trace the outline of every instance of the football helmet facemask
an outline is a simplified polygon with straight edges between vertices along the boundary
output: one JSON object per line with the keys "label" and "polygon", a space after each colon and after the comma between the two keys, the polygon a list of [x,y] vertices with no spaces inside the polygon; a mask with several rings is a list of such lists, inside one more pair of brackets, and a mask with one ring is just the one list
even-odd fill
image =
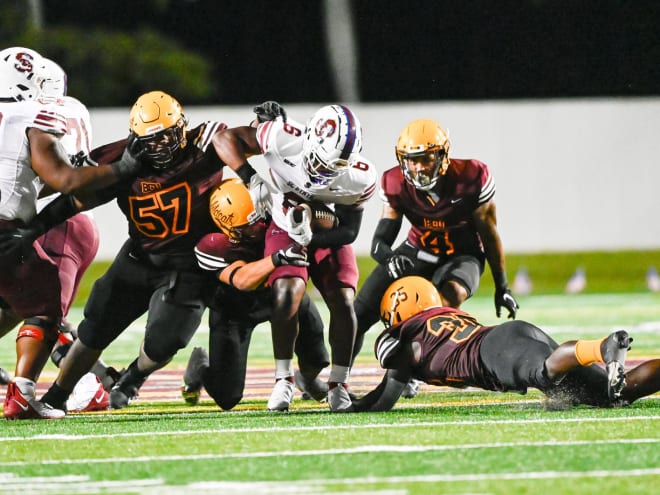
{"label": "football helmet facemask", "polygon": [[303,139],[303,164],[308,175],[313,182],[325,184],[346,171],[351,165],[350,158],[353,153],[359,153],[362,148],[362,129],[359,121],[350,109],[342,105],[329,105],[319,109],[308,122],[305,129]]}
{"label": "football helmet facemask", "polygon": [[0,51],[0,98],[11,99],[15,101],[37,100],[41,94],[43,82],[47,79],[48,73],[44,65],[43,57],[35,51],[24,47],[12,47]]}
{"label": "football helmet facemask", "polygon": [[400,134],[395,148],[397,159],[407,182],[421,190],[429,190],[433,188],[441,175],[445,175],[450,163],[449,154],[450,144],[447,131],[436,122],[430,119],[418,119],[408,124]]}
{"label": "football helmet facemask", "polygon": [[240,179],[231,178],[224,180],[212,191],[209,204],[211,217],[218,228],[233,242],[247,242],[262,237],[265,232],[266,225],[263,218],[255,211],[254,203],[249,191]]}
{"label": "football helmet facemask", "polygon": [[38,100],[44,103],[56,103],[61,104],[67,93],[67,76],[64,70],[55,62],[49,59],[45,58],[43,60],[45,69],[48,73],[48,76],[42,84],[42,90]]}
{"label": "football helmet facemask", "polygon": [[179,154],[187,145],[186,132],[188,122],[178,101],[171,96],[161,91],[152,91],[139,97],[131,109],[129,123],[130,131],[138,141],[137,148],[144,151],[144,158],[152,167],[158,170],[164,170],[174,166]]}
{"label": "football helmet facemask", "polygon": [[441,297],[436,288],[429,280],[419,276],[405,276],[393,282],[385,292],[381,300],[380,311],[381,319],[387,328],[388,327],[395,325],[429,308],[443,305]]}

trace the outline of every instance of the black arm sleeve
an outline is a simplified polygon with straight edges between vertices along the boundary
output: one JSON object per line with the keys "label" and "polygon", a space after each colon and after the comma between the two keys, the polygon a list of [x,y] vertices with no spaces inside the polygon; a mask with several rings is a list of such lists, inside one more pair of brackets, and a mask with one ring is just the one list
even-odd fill
{"label": "black arm sleeve", "polygon": [[235,172],[242,181],[246,185],[250,183],[250,179],[257,172],[246,160]]}
{"label": "black arm sleeve", "polygon": [[388,369],[380,384],[373,390],[363,397],[353,401],[353,407],[356,412],[374,411],[388,411],[395,405],[410,378],[410,373],[403,370]]}
{"label": "black arm sleeve", "polygon": [[372,239],[371,254],[372,258],[382,265],[385,265],[389,259],[393,254],[391,247],[395,240],[401,228],[402,222],[402,216],[396,219],[386,218],[381,218],[378,223]]}
{"label": "black arm sleeve", "polygon": [[43,233],[58,225],[79,212],[72,195],[61,195],[46,206],[30,223],[30,227],[37,229]]}
{"label": "black arm sleeve", "polygon": [[318,232],[314,232],[309,247],[311,248],[338,247],[353,243],[357,237],[361,223],[364,210],[361,208],[349,207],[338,205],[335,208],[335,213],[339,221],[338,226],[330,230]]}

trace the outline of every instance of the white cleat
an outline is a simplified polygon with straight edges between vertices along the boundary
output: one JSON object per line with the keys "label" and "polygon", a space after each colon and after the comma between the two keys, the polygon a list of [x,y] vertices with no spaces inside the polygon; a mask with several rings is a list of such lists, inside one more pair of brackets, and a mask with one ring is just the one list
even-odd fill
{"label": "white cleat", "polygon": [[347,385],[344,383],[329,384],[328,397],[328,401],[331,411],[336,412],[353,412],[353,406],[352,401],[347,389]]}
{"label": "white cleat", "polygon": [[268,402],[267,408],[271,411],[288,411],[289,407],[293,401],[295,389],[294,383],[285,378],[277,379]]}

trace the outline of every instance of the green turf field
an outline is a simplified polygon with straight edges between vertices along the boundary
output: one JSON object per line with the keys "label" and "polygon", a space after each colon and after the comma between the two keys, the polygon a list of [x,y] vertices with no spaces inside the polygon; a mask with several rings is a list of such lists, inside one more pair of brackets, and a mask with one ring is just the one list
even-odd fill
{"label": "green turf field", "polygon": [[[543,411],[539,394],[531,391],[527,396],[427,388],[415,400],[402,400],[391,413],[331,414],[324,405],[296,400],[290,413],[266,413],[265,398],[245,400],[232,412],[221,412],[208,399],[195,408],[178,401],[150,403],[140,399],[122,411],[72,415],[61,421],[0,422],[0,479],[3,493],[40,494],[102,493],[143,494],[189,493],[194,494],[373,494],[384,495],[444,493],[477,494],[551,493],[556,494],[656,494],[660,485],[660,394],[623,409],[601,410],[581,408],[566,412]],[[660,355],[660,295],[648,292],[620,294],[540,295],[521,298],[519,317],[537,323],[560,341],[577,337],[596,338],[619,328],[627,328],[635,339],[630,359]],[[112,345],[104,356],[108,362],[124,367],[135,356],[141,337],[140,321]],[[272,364],[267,326],[256,329],[250,356],[251,366]],[[469,300],[465,307],[485,323],[496,323],[491,295],[482,295]],[[13,344],[9,338],[0,341],[0,363],[13,363]],[[377,331],[372,330],[358,363],[374,366],[369,347]],[[188,349],[176,357],[170,368],[181,371],[189,354]],[[203,346],[209,333],[203,326],[192,343]],[[81,315],[76,308],[72,320]]]}

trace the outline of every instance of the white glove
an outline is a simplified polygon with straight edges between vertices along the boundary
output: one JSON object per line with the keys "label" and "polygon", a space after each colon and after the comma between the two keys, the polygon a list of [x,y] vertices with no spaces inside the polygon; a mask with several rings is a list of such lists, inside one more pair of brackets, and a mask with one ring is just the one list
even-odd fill
{"label": "white glove", "polygon": [[270,213],[270,209],[272,204],[271,193],[269,186],[259,174],[255,174],[251,177],[248,189],[255,208],[255,211],[260,218],[267,218]]}
{"label": "white glove", "polygon": [[303,209],[302,214],[301,222],[296,222],[294,218],[294,208],[289,208],[287,212],[287,219],[290,226],[288,233],[290,238],[294,241],[303,246],[307,246],[311,241],[313,234],[311,228],[309,213],[308,209]]}

